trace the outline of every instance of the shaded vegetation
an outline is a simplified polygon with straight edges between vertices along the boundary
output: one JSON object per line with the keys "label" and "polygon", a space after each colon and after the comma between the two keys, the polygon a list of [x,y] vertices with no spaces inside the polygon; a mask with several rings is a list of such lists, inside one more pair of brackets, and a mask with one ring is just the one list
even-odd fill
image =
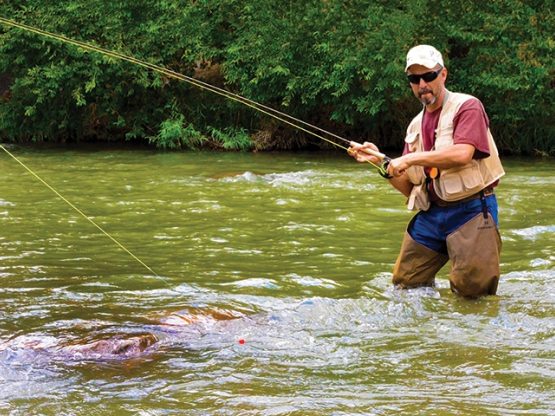
{"label": "shaded vegetation", "polygon": [[[405,53],[413,44],[428,43],[443,51],[449,73],[448,88],[478,96],[487,108],[500,149],[506,153],[555,153],[555,14],[552,1],[494,0],[490,2],[440,0],[339,1],[191,0],[127,0],[108,2],[97,0],[26,1],[4,0],[0,5],[1,16],[155,63],[256,100],[351,139],[375,141],[386,148],[400,149],[406,125],[419,109],[403,74]],[[246,107],[139,67],[0,25],[0,136],[15,141],[80,141],[87,140],[148,142],[161,148],[286,149],[326,145]]]}

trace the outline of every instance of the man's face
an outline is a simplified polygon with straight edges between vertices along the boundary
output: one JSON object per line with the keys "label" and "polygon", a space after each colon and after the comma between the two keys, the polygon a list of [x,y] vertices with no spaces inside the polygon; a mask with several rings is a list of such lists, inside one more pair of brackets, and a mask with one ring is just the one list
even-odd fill
{"label": "man's face", "polygon": [[[438,101],[443,91],[447,74],[447,70],[439,65],[432,69],[419,65],[413,65],[408,68],[407,74],[410,78],[414,78],[410,81],[410,85],[415,96],[426,106],[432,109],[434,109],[442,103]],[[433,78],[433,73],[437,73],[437,77],[431,81],[426,82],[425,78]],[[424,75],[424,78],[417,76]]]}

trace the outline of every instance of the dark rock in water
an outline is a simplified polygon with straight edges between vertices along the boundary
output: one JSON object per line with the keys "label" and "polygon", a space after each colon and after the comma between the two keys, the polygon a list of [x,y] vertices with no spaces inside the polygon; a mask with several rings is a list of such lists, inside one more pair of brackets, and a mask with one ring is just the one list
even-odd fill
{"label": "dark rock in water", "polygon": [[0,361],[23,362],[50,360],[68,362],[95,361],[108,361],[132,359],[148,356],[159,349],[161,336],[166,343],[178,342],[188,339],[195,333],[202,333],[217,322],[236,319],[241,316],[228,311],[212,310],[207,312],[189,311],[181,311],[165,315],[156,324],[141,326],[142,332],[127,332],[115,334],[101,334],[88,339],[76,341],[68,341],[48,335],[22,335],[0,343]]}
{"label": "dark rock in water", "polygon": [[158,338],[154,334],[148,333],[137,334],[118,335],[108,338],[78,343],[65,343],[48,336],[34,336],[30,337],[22,336],[0,344],[0,353],[6,361],[16,362],[39,361],[51,359],[58,361],[95,361],[137,358],[155,351]]}
{"label": "dark rock in water", "polygon": [[149,332],[144,334],[134,334],[128,337],[116,336],[111,338],[94,341],[83,344],[66,345],[58,349],[58,353],[76,358],[85,359],[90,359],[129,358],[141,356],[148,349],[158,342],[158,338]]}

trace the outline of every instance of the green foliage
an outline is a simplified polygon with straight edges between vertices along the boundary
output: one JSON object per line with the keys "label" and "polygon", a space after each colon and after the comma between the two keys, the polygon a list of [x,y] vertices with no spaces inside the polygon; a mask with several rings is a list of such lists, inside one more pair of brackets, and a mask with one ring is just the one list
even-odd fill
{"label": "green foliage", "polygon": [[[406,83],[403,71],[406,51],[417,43],[430,43],[443,51],[449,71],[448,88],[469,93],[482,99],[490,117],[493,132],[502,151],[514,153],[555,152],[555,17],[552,0],[493,0],[489,2],[442,0],[346,0],[342,1],[190,0],[122,0],[114,3],[101,0],[28,0],[24,2],[5,0],[0,3],[0,15],[154,63],[246,96],[346,137],[359,140],[370,139],[385,147],[401,149],[405,127],[420,107]],[[291,148],[322,143],[307,140],[287,126],[276,126],[268,117],[229,100],[147,71],[143,68],[0,25],[0,136],[21,141],[140,140],[165,149],[217,148],[238,150]],[[10,79],[9,92],[2,88],[2,79]]]}
{"label": "green foliage", "polygon": [[253,148],[253,143],[249,135],[246,130],[230,127],[222,130],[213,127],[209,129],[210,135],[214,141],[216,146],[220,146],[224,149],[229,150],[249,150]]}
{"label": "green foliage", "polygon": [[158,148],[167,149],[179,149],[183,148],[194,149],[207,140],[200,132],[196,130],[192,124],[186,124],[183,115],[179,115],[174,118],[165,120],[161,123],[158,135],[149,137],[149,142],[155,144]]}

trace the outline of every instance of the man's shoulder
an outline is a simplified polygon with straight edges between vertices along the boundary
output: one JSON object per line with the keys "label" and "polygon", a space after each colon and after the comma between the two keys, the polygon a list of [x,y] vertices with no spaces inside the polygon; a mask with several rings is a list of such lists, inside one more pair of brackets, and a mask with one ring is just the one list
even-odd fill
{"label": "man's shoulder", "polygon": [[466,93],[454,92],[449,91],[449,100],[455,101],[461,105],[467,103],[471,104],[476,105],[476,104],[481,105],[481,101],[476,97],[472,95]]}
{"label": "man's shoulder", "polygon": [[481,101],[476,97],[472,95],[463,93],[454,92],[450,93],[452,102],[455,104],[455,112],[458,116],[461,112],[470,111],[477,111],[485,113],[485,109]]}
{"label": "man's shoulder", "polygon": [[468,93],[458,92],[449,90],[448,92],[450,95],[463,97],[472,98],[476,98],[476,97]]}
{"label": "man's shoulder", "polygon": [[489,118],[482,102],[477,98],[468,94],[456,93],[459,97],[459,101],[456,101],[456,106],[453,107],[454,112],[453,119],[455,125],[462,123],[468,124],[477,123],[483,124],[487,127],[489,127]]}

